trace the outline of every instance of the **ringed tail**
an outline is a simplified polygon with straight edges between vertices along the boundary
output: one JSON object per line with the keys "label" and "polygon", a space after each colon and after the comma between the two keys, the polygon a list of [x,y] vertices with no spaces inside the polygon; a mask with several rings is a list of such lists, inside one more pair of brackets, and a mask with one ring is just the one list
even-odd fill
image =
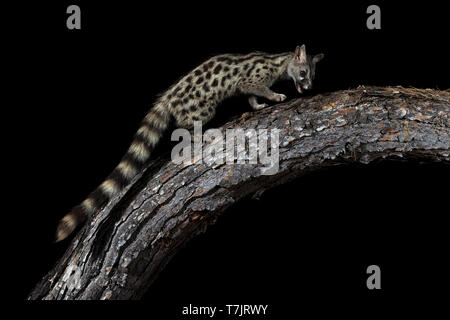
{"label": "ringed tail", "polygon": [[124,188],[142,168],[145,163],[150,157],[152,152],[169,124],[170,114],[166,105],[159,101],[147,114],[141,124],[127,152],[118,165],[100,186],[95,189],[82,203],[74,207],[71,212],[64,216],[60,221],[56,231],[56,238],[55,242],[59,242],[69,236],[75,229],[80,224],[102,207],[108,201],[116,194]]}

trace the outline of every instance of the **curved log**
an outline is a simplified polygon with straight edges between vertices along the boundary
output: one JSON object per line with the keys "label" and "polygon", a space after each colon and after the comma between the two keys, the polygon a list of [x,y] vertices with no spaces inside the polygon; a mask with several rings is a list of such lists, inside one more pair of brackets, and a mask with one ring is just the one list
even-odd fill
{"label": "curved log", "polygon": [[159,157],[127,188],[85,225],[75,238],[63,257],[41,281],[30,294],[29,299],[138,299],[149,287],[158,274],[182,245],[214,223],[222,211],[249,194],[258,195],[266,189],[284,183],[305,173],[326,166],[354,163],[369,163],[377,159],[399,158],[404,159],[419,158],[425,161],[438,161],[450,164],[450,91],[393,87],[359,87],[355,89],[322,94],[290,101],[232,120],[220,129],[224,130],[238,127],[260,129],[279,129],[279,171],[272,175],[262,175],[261,164],[242,164],[210,166],[203,164],[186,166],[173,164],[167,155]]}

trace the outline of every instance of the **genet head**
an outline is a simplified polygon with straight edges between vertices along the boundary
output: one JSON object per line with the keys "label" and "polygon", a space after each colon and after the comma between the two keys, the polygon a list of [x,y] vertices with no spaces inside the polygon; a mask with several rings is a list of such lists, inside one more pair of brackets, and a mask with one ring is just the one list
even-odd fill
{"label": "genet head", "polygon": [[292,78],[299,93],[303,93],[303,90],[308,90],[312,88],[312,82],[315,77],[315,71],[316,63],[323,59],[324,54],[318,54],[314,56],[310,56],[306,54],[306,50],[305,45],[297,46],[295,51],[293,57],[289,63],[287,68],[287,72],[290,78]]}

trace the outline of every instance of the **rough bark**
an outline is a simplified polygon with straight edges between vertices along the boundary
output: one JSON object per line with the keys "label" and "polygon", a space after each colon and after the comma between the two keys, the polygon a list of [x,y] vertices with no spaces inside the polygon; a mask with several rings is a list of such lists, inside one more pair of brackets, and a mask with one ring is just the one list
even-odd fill
{"label": "rough bark", "polygon": [[357,162],[366,164],[379,159],[400,158],[406,160],[413,158],[450,164],[450,92],[427,89],[419,89],[396,87],[359,87],[356,89],[327,93],[279,104],[235,119],[223,126],[221,130],[238,127],[261,129],[280,129],[279,170],[275,175],[262,175],[261,169],[264,165],[242,164],[211,166],[200,164],[185,166],[173,164],[167,155],[156,159],[143,175],[135,179],[130,187],[119,195],[83,227],[59,262],[41,281],[30,294],[29,299],[137,299],[145,292],[161,270],[182,245],[214,223],[221,212],[247,195],[256,194],[297,177],[308,171],[327,166],[353,163]]}

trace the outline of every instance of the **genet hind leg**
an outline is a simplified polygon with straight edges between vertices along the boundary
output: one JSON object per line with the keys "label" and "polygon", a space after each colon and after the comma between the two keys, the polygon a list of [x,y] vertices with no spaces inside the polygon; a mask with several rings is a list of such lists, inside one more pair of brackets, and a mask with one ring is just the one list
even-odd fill
{"label": "genet hind leg", "polygon": [[194,128],[194,122],[199,121],[204,125],[210,121],[215,115],[215,106],[212,102],[210,103],[199,103],[198,101],[196,105],[191,104],[191,105],[181,111],[176,117],[176,123],[178,127],[185,128],[190,130]]}

